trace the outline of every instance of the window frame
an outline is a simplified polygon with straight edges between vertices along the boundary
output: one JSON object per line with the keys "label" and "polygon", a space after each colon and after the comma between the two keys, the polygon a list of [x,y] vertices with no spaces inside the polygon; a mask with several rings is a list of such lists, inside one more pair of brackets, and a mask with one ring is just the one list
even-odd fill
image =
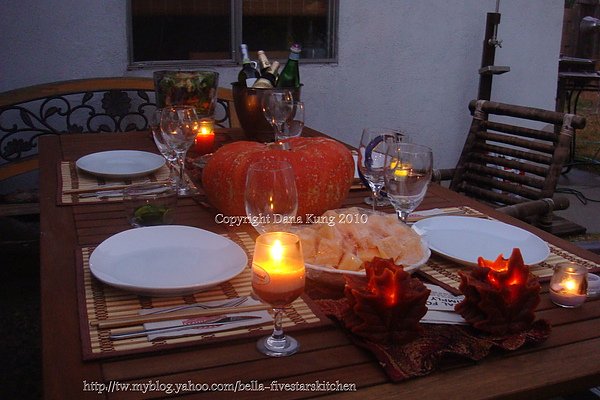
{"label": "window frame", "polygon": [[[127,70],[139,70],[165,68],[187,68],[210,67],[231,67],[241,65],[241,57],[239,50],[243,35],[242,28],[242,13],[243,7],[242,0],[230,0],[230,7],[233,12],[230,16],[231,24],[231,35],[230,48],[232,57],[230,59],[210,60],[136,61],[133,60],[133,38],[132,9],[131,0],[127,0],[127,9],[126,13],[127,23],[128,55],[128,61]],[[328,64],[338,64],[338,40],[339,18],[339,0],[329,0],[329,5],[327,22],[328,26],[328,42],[331,49],[332,58],[308,59],[302,58],[301,63]]]}

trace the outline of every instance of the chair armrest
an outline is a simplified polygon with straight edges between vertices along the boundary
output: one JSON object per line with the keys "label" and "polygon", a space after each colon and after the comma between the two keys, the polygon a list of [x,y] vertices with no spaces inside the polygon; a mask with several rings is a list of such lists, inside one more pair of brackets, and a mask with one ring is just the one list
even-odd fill
{"label": "chair armrest", "polygon": [[432,182],[439,182],[444,181],[451,180],[454,174],[455,170],[454,168],[450,169],[434,169],[433,171],[432,178]]}
{"label": "chair armrest", "polygon": [[22,174],[33,171],[39,168],[39,160],[37,156],[32,156],[34,157],[25,158],[21,160],[9,162],[0,166],[0,181]]}
{"label": "chair armrest", "polygon": [[529,201],[517,204],[498,208],[497,210],[521,220],[526,220],[535,217],[542,217],[550,214],[555,210],[566,210],[569,206],[569,199],[565,197],[560,196],[552,199],[547,198]]}

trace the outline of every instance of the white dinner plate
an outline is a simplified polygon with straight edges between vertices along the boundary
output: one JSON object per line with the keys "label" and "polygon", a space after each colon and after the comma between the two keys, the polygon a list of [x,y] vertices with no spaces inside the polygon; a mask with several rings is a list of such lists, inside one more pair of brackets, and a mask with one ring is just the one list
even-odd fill
{"label": "white dinner plate", "polygon": [[147,175],[159,169],[165,164],[165,160],[162,156],[149,152],[130,150],[116,150],[93,153],[79,158],[76,162],[76,166],[80,169],[84,171],[97,176],[113,178],[123,178]]}
{"label": "white dinner plate", "polygon": [[549,256],[550,252],[548,245],[537,236],[525,230],[502,222],[473,217],[455,216],[438,216],[424,219],[415,223],[412,228],[425,239],[432,251],[465,265],[477,266],[477,261],[480,256],[488,260],[496,260],[501,253],[505,258],[509,258],[514,248],[520,248],[525,264],[530,265],[538,264],[543,261]]}
{"label": "white dinner plate", "polygon": [[137,294],[151,296],[171,296],[191,294],[214,286],[233,278],[243,271],[248,261],[247,255],[242,248],[230,240],[214,233],[193,227],[172,225],[136,228],[121,232],[102,242],[92,253],[89,260],[91,273],[102,282]]}

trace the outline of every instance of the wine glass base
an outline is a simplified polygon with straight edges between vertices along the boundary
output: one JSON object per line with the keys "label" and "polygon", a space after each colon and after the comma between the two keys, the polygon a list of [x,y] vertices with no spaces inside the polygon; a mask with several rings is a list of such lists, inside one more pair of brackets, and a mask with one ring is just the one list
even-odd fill
{"label": "wine glass base", "polygon": [[187,196],[194,195],[198,193],[197,189],[193,187],[181,187],[179,188],[178,189],[178,195],[181,196]]}
{"label": "wine glass base", "polygon": [[258,340],[257,344],[257,348],[260,353],[273,357],[282,357],[291,355],[295,353],[299,350],[300,346],[297,340],[289,336],[285,335],[281,338],[276,338],[272,336],[265,337]]}
{"label": "wine glass base", "polygon": [[[378,198],[375,205],[379,207],[386,206],[390,205],[391,204],[389,200],[385,197],[381,197],[379,198]],[[371,197],[365,197],[363,202],[369,205],[373,205],[373,198]]]}

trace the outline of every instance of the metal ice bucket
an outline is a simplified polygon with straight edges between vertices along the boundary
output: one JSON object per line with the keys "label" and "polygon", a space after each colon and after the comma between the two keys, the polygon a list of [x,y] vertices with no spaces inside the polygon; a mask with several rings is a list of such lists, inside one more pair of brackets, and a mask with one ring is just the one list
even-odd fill
{"label": "metal ice bucket", "polygon": [[281,92],[285,90],[292,90],[292,95],[295,100],[300,100],[300,88],[273,88],[269,89],[261,88],[248,88],[236,82],[232,82],[232,91],[234,103],[237,115],[245,134],[248,138],[266,142],[274,141],[274,129],[265,118],[262,108],[263,99],[268,93],[275,92]]}

